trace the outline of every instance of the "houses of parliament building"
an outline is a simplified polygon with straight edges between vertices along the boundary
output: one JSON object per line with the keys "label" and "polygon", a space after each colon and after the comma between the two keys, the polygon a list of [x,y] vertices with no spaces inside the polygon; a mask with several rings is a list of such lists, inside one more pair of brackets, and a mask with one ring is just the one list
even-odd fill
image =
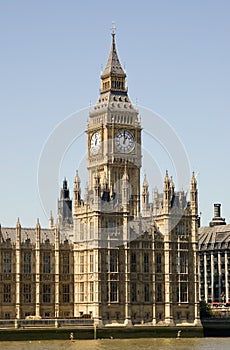
{"label": "houses of parliament building", "polygon": [[43,229],[38,221],[35,228],[22,228],[19,219],[15,228],[1,227],[0,235],[0,319],[22,319],[32,315],[43,318],[64,318],[91,317],[97,325],[120,324],[128,326],[140,322],[155,325],[199,324],[198,241],[198,191],[195,176],[191,176],[189,202],[184,192],[175,190],[173,181],[166,170],[162,194],[155,190],[152,204],[149,199],[149,191],[147,177],[140,185],[140,174],[142,163],[142,128],[137,109],[133,105],[128,95],[126,84],[126,74],[121,65],[117,54],[114,31],[113,31],[111,48],[106,66],[101,75],[101,88],[97,103],[90,111],[87,129],[87,156],[88,182],[83,199],[80,178],[77,171],[74,181],[72,198],[65,178],[58,203],[58,212],[57,223],[51,216],[49,228]]}

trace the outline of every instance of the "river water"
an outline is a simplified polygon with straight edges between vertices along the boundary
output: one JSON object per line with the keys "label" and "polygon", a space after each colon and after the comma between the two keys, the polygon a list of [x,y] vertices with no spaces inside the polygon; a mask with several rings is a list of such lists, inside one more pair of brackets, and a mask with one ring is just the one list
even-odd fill
{"label": "river water", "polygon": [[155,338],[147,339],[121,339],[87,340],[83,340],[69,341],[71,340],[61,341],[54,340],[46,341],[40,341],[0,342],[0,349],[3,350],[124,350],[195,350],[230,350],[230,338],[184,338],[179,339],[163,338]]}

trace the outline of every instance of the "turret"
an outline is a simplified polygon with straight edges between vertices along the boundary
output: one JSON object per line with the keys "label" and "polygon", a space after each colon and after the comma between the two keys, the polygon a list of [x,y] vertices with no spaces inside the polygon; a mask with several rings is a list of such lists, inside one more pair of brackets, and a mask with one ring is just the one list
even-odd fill
{"label": "turret", "polygon": [[52,214],[52,210],[50,213],[49,224],[49,228],[52,229],[53,229],[54,225],[54,219]]}
{"label": "turret", "polygon": [[85,204],[89,204],[89,188],[88,183],[86,183],[84,197],[84,202]]}
{"label": "turret", "polygon": [[196,180],[194,172],[193,172],[191,181],[190,186],[190,199],[192,214],[194,215],[198,215],[198,195],[197,184],[197,180]]}
{"label": "turret", "polygon": [[172,201],[174,196],[174,192],[175,186],[171,175],[170,182],[170,203]]}
{"label": "turret", "polygon": [[100,176],[98,172],[96,171],[94,175],[94,185],[93,183],[94,191],[94,205],[96,206],[95,208],[96,210],[100,209],[98,208],[101,198],[101,191]]}
{"label": "turret", "polygon": [[76,175],[74,179],[74,210],[76,213],[76,208],[80,206],[81,204],[81,185],[80,187],[81,182],[78,172],[79,171],[76,171]]}
{"label": "turret", "polygon": [[164,193],[163,204],[165,213],[168,213],[170,206],[171,199],[170,192],[170,183],[171,185],[170,179],[168,175],[168,170],[166,170],[166,174],[164,180]]}
{"label": "turret", "polygon": [[66,178],[65,178],[63,182],[63,185],[61,191],[60,198],[58,201],[58,217],[59,215],[61,219],[60,223],[60,227],[64,227],[66,226],[68,227],[73,224],[72,219],[72,201],[70,198],[70,194]]}
{"label": "turret", "polygon": [[21,241],[21,225],[19,219],[19,217],[16,224],[16,246],[20,247]]}
{"label": "turret", "polygon": [[144,216],[149,208],[149,196],[148,183],[146,177],[146,176],[145,174],[142,186],[142,212]]}
{"label": "turret", "polygon": [[124,212],[128,212],[129,210],[130,192],[130,188],[129,177],[127,171],[126,164],[125,166],[124,173],[122,179],[122,204],[123,210]]}
{"label": "turret", "polygon": [[41,236],[41,228],[40,224],[39,219],[37,219],[36,230],[36,245],[38,250],[40,246]]}

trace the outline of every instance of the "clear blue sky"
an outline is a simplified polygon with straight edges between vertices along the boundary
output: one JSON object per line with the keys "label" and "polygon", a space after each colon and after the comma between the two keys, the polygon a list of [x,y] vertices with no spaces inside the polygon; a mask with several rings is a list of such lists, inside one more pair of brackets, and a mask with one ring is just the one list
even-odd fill
{"label": "clear blue sky", "polygon": [[[133,102],[157,112],[175,129],[186,149],[192,169],[197,173],[199,192],[199,209],[202,213],[202,224],[207,225],[213,215],[213,202],[222,202],[222,215],[230,223],[229,186],[230,158],[229,159],[230,138],[230,2],[226,0],[200,0],[186,1],[182,0],[144,1],[60,1],[56,0],[24,1],[0,0],[0,111],[1,125],[0,148],[0,223],[4,226],[14,226],[19,216],[23,226],[34,226],[39,216],[42,226],[47,226],[48,222],[39,199],[37,181],[37,174],[39,158],[43,146],[53,129],[70,114],[95,103],[98,97],[100,85],[100,73],[107,60],[111,41],[110,30],[112,21],[116,23],[116,40],[120,59],[126,70],[129,94]],[[75,168],[82,153],[78,151],[70,162],[63,161],[60,178],[66,173],[72,191],[72,184]],[[59,187],[51,209],[55,214],[59,192]]]}

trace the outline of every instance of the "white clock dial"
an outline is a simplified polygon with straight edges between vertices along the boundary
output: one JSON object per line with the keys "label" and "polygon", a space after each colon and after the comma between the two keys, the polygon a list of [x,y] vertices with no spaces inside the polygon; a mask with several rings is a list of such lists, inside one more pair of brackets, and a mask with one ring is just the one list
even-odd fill
{"label": "white clock dial", "polygon": [[90,145],[90,151],[92,155],[97,154],[100,148],[101,140],[101,136],[99,132],[95,132],[92,136],[91,138]]}
{"label": "white clock dial", "polygon": [[115,145],[118,150],[123,153],[127,153],[131,152],[134,148],[135,147],[135,143],[133,135],[128,131],[124,129],[122,130],[120,130],[115,136]]}

